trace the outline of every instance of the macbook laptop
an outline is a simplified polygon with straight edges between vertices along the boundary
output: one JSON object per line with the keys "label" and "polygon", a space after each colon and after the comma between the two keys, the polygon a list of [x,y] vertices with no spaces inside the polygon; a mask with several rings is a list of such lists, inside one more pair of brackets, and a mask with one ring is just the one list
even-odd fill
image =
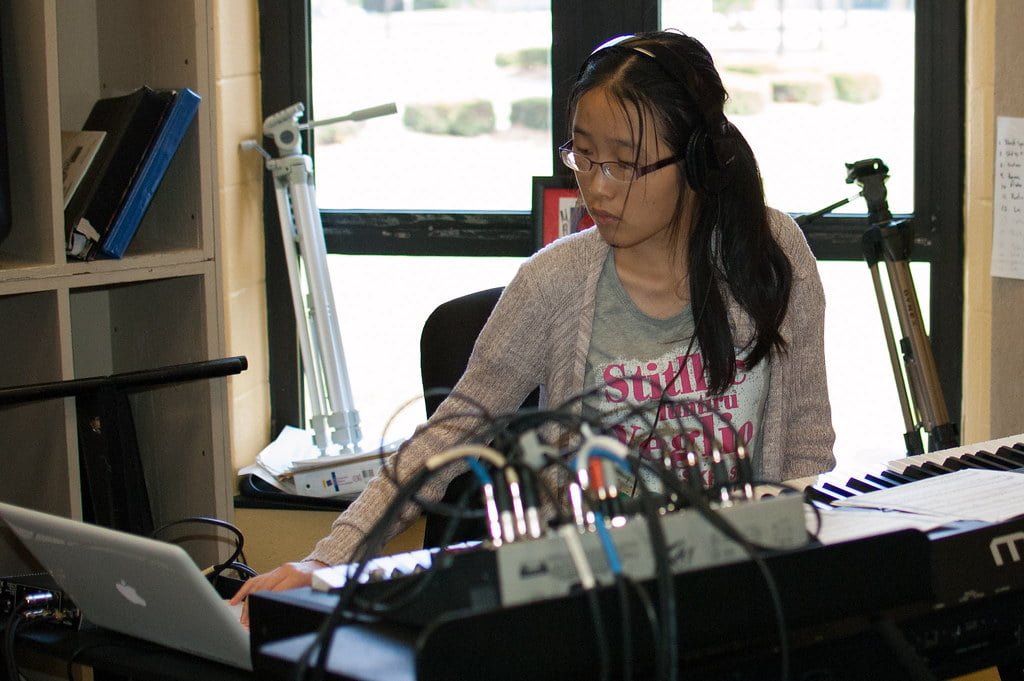
{"label": "macbook laptop", "polygon": [[0,502],[0,517],[75,603],[87,621],[104,628],[247,670],[252,669],[248,630],[238,620],[238,612],[224,601],[184,549],[180,546],[6,504]]}

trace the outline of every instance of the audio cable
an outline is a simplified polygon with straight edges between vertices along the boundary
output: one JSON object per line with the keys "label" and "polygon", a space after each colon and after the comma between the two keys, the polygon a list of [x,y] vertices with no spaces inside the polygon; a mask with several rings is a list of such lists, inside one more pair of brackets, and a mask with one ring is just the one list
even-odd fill
{"label": "audio cable", "polygon": [[6,675],[10,681],[21,681],[21,677],[16,660],[16,642],[17,634],[26,627],[42,621],[56,621],[47,607],[53,600],[53,594],[44,592],[26,594],[13,607],[4,626],[4,636],[3,653],[6,670]]}
{"label": "audio cable", "polygon": [[[397,491],[382,518],[365,534],[332,618],[359,621],[414,598],[429,582],[429,575],[373,604],[355,596],[363,564],[379,550],[387,526],[407,503],[448,513],[453,518],[469,513],[462,507],[473,493],[483,495],[490,542],[494,547],[523,538],[543,536],[545,526],[536,512],[542,499],[552,504],[555,526],[571,555],[573,550],[565,534],[589,527],[596,533],[618,591],[622,619],[623,679],[632,677],[632,627],[629,621],[631,589],[650,625],[652,639],[656,641],[655,667],[658,680],[674,681],[680,672],[676,588],[661,518],[676,508],[689,507],[704,516],[714,527],[743,548],[762,573],[774,607],[780,643],[780,672],[785,680],[789,669],[789,645],[780,595],[762,552],[767,548],[749,541],[716,512],[715,507],[753,499],[755,482],[750,450],[731,424],[710,402],[662,399],[658,405],[700,405],[733,432],[731,441],[723,429],[721,441],[702,424],[709,447],[712,501],[706,494],[698,449],[688,439],[681,456],[652,459],[633,452],[610,434],[617,422],[606,418],[601,426],[576,414],[578,403],[568,400],[556,409],[525,409],[513,414],[493,416],[475,407],[431,421],[415,437],[429,437],[434,428],[445,426],[462,438],[461,444],[426,459],[421,467],[399,475],[403,444],[383,470]],[[609,526],[620,516],[629,516],[628,510],[618,507],[614,479],[619,468],[631,474],[636,482],[629,504],[645,518],[655,567],[656,602],[626,575]],[[469,468],[479,484],[455,504],[441,504],[419,494],[425,482],[451,466]],[[597,594],[600,590],[589,563],[577,553],[572,559],[589,602],[600,659],[602,679],[610,673],[606,634]],[[311,664],[315,645],[320,645],[316,663],[322,674],[330,639],[329,634],[307,650],[306,665]],[[649,404],[623,410],[620,422],[638,414],[657,423],[659,414],[648,414]],[[668,409],[683,430],[687,408]],[[645,484],[645,476],[661,484],[656,494]],[[735,444],[735,451],[726,450],[722,443]],[[566,502],[575,516],[565,515]],[[563,480],[556,491],[551,481]],[[735,464],[733,477],[727,466]]]}
{"label": "audio cable", "polygon": [[610,654],[603,620],[597,595],[597,583],[578,534],[579,530],[574,526],[566,524],[559,527],[556,532],[564,541],[569,555],[580,580],[580,584],[590,612],[599,662],[599,680],[605,681],[609,678],[610,668]]}
{"label": "audio cable", "polygon": [[209,567],[202,571],[213,580],[219,577],[227,570],[234,570],[243,581],[251,577],[256,576],[257,572],[247,564],[243,551],[244,543],[244,536],[240,529],[228,522],[217,518],[202,516],[193,516],[168,523],[157,528],[150,533],[150,538],[158,538],[169,529],[173,527],[190,524],[205,524],[228,530],[234,537],[234,548],[230,556],[224,561]]}

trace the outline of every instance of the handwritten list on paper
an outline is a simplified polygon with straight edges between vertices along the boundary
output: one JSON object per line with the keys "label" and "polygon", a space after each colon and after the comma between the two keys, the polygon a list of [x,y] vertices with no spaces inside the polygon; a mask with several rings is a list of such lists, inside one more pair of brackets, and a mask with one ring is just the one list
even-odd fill
{"label": "handwritten list on paper", "polygon": [[991,276],[1024,279],[1024,118],[998,117],[996,134],[993,233]]}

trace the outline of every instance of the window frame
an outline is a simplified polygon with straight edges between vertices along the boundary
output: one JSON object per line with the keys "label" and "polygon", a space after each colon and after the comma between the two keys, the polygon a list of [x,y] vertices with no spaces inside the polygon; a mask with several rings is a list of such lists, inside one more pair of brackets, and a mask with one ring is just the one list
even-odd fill
{"label": "window frame", "polygon": [[[915,3],[914,215],[894,215],[895,220],[910,220],[914,230],[912,261],[930,262],[930,336],[933,355],[951,423],[959,424],[961,409],[964,248],[963,189],[965,162],[964,132],[966,3]],[[492,256],[528,256],[534,249],[530,211],[511,212],[321,211],[328,253],[345,254]],[[659,0],[552,0],[552,130],[568,130],[565,118],[566,89],[591,47],[613,34],[655,30],[659,24]],[[265,173],[264,206],[272,432],[277,432],[285,425],[303,423],[298,343],[272,179]],[[311,103],[310,9],[308,0],[259,0],[264,117],[297,102]],[[827,214],[803,229],[818,260],[864,261],[861,238],[867,226],[863,214]],[[557,159],[556,145],[552,145],[552,165],[556,173],[566,172]],[[315,155],[307,132],[307,153]]]}

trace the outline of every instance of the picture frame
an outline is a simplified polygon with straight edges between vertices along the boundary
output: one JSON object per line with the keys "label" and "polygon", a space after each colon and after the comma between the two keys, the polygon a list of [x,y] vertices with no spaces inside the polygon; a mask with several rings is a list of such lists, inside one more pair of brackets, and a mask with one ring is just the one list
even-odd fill
{"label": "picture frame", "polygon": [[574,180],[570,177],[533,176],[532,215],[534,228],[535,248],[539,249],[561,237],[581,230],[593,224],[587,213]]}

